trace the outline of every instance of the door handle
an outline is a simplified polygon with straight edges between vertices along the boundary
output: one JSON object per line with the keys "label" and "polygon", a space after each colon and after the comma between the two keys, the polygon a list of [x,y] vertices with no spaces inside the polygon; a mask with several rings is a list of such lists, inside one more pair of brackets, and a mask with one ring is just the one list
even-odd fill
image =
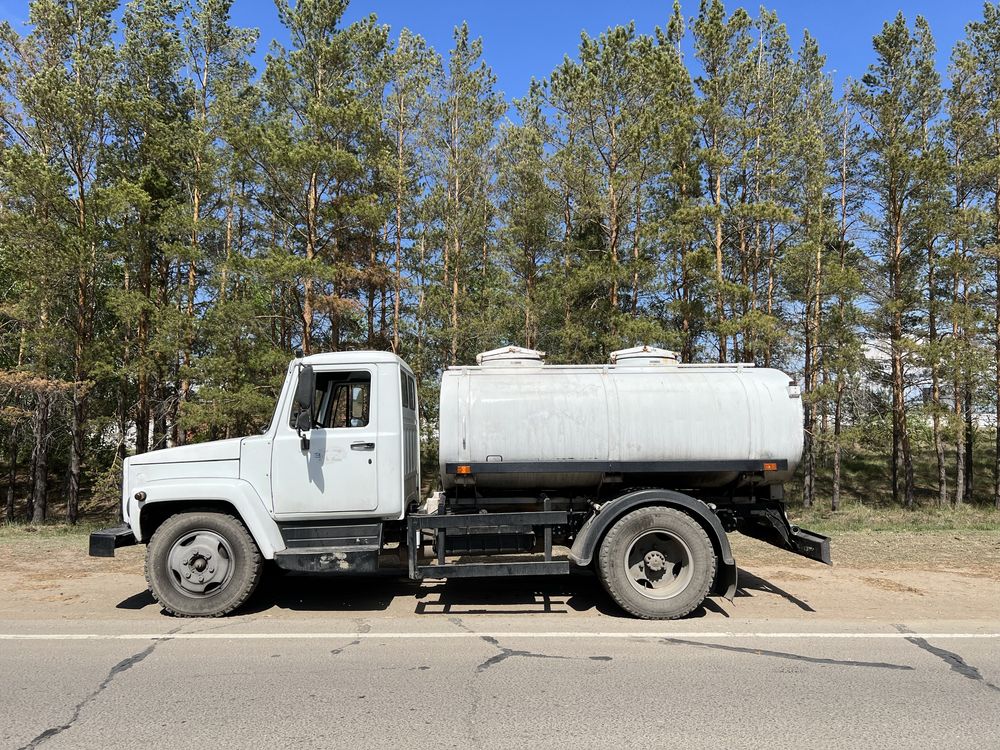
{"label": "door handle", "polygon": [[357,442],[350,445],[351,450],[358,451],[374,451],[375,447],[375,442]]}

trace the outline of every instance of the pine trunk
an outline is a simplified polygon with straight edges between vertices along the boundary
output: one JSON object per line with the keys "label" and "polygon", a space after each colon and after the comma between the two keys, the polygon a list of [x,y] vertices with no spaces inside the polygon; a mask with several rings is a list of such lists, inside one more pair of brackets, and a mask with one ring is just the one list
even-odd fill
{"label": "pine trunk", "polygon": [[[903,313],[897,309],[892,312],[891,335],[892,381],[894,425],[894,500],[898,500],[898,488],[899,470],[902,469],[904,489],[903,503],[908,509],[914,506],[914,480],[912,459],[906,414],[905,393],[905,376],[903,350]],[[903,232],[902,223],[897,212],[897,218],[894,228],[894,239],[892,267],[894,299],[898,299],[901,286],[901,271]]]}
{"label": "pine trunk", "polygon": [[397,133],[397,163],[395,213],[396,224],[395,229],[395,244],[393,319],[392,351],[398,354],[400,350],[400,323],[402,276],[402,223],[403,201],[404,145],[404,133],[402,125],[404,110],[403,101],[400,96],[398,109],[399,125]]}
{"label": "pine trunk", "polygon": [[15,519],[14,515],[15,511],[15,499],[16,495],[18,446],[17,443],[17,427],[12,427],[8,437],[7,454],[7,483],[5,509],[5,519],[7,523],[13,523]]}
{"label": "pine trunk", "polygon": [[833,450],[833,471],[831,495],[831,510],[836,511],[840,510],[841,487],[841,474],[842,452],[841,442],[842,420],[842,406],[844,386],[842,380],[838,378],[836,389],[836,398],[834,408],[834,414],[833,435],[834,439]]}
{"label": "pine trunk", "polygon": [[936,261],[933,243],[927,246],[928,268],[928,350],[931,361],[931,371],[932,387],[931,391],[932,431],[937,464],[938,486],[938,504],[943,507],[948,503],[947,482],[947,468],[944,442],[941,426],[940,401],[940,377],[938,355],[937,311],[936,290]]}
{"label": "pine trunk", "polygon": [[[993,503],[995,508],[1000,509],[1000,255],[995,261],[995,277],[996,285],[994,338],[995,337],[995,397],[997,425],[994,458],[994,474]],[[1000,243],[1000,173],[998,173],[994,187],[994,234],[995,242]],[[1000,141],[1000,137],[995,131],[994,136],[996,141]]]}
{"label": "pine trunk", "polygon": [[30,520],[33,524],[39,524],[45,521],[47,513],[47,504],[49,473],[49,421],[51,406],[51,395],[45,391],[39,391],[37,398],[36,412],[33,427],[33,477],[31,497]]}

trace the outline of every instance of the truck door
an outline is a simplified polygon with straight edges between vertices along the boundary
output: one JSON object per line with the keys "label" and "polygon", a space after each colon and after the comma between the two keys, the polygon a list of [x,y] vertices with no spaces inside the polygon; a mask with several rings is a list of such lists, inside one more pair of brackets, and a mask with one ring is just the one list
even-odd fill
{"label": "truck door", "polygon": [[294,425],[297,416],[293,410],[285,424],[279,425],[272,452],[271,481],[275,515],[344,513],[375,510],[378,502],[377,484],[379,447],[378,443],[377,368],[354,365],[341,367],[316,367],[316,388],[308,449],[304,451]]}

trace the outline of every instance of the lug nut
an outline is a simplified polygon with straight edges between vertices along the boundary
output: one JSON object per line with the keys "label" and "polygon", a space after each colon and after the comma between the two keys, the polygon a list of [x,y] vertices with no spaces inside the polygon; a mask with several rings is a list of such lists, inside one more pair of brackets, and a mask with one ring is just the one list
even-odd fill
{"label": "lug nut", "polygon": [[191,578],[191,573],[189,572],[184,574],[187,579],[189,579]]}

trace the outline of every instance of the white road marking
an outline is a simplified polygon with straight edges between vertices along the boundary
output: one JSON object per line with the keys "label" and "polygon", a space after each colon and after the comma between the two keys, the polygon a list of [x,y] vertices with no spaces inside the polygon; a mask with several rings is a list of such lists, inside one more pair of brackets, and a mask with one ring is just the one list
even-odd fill
{"label": "white road marking", "polygon": [[0,633],[0,641],[8,641],[155,640],[308,640],[341,639],[398,640],[413,639],[443,639],[492,637],[508,639],[697,639],[711,640],[726,639],[897,639],[917,638],[924,639],[999,639],[1000,633],[968,633],[824,632],[739,632],[733,631],[661,632],[545,632],[448,631],[444,632],[366,632],[362,633],[342,632],[265,633],[223,632],[162,633],[140,634],[68,633],[51,634],[29,633]]}

